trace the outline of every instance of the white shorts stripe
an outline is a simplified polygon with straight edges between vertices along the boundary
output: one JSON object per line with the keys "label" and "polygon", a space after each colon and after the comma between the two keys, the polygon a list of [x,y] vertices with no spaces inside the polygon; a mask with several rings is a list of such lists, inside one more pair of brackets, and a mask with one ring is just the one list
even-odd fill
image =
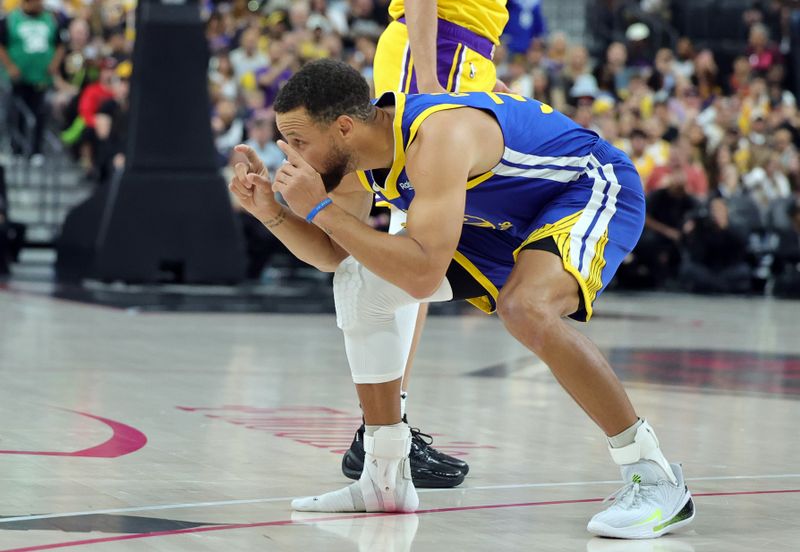
{"label": "white shorts stripe", "polygon": [[521,177],[535,179],[543,179],[550,180],[562,183],[567,183],[578,179],[582,174],[577,171],[564,170],[545,168],[538,169],[534,168],[524,168],[512,167],[501,163],[492,168],[492,172],[496,175],[511,177]]}
{"label": "white shorts stripe", "polygon": [[[600,170],[596,170],[597,176],[604,185],[607,184],[606,203],[589,235],[586,239],[581,274],[588,278],[591,265],[595,255],[596,244],[600,238],[606,231],[611,219],[616,212],[616,200],[621,187],[618,181],[611,164],[607,164],[600,167],[602,171],[602,176]],[[592,163],[597,163],[597,161],[592,155]]]}
{"label": "white shorts stripe", "polygon": [[405,45],[404,53],[402,59],[399,83],[396,89],[397,90],[403,93],[407,74],[406,68],[409,63],[410,49],[410,43],[407,41]]}
{"label": "white shorts stripe", "polygon": [[466,58],[466,53],[468,49],[465,44],[461,51],[458,62],[458,68],[456,72],[456,76],[453,85],[453,91],[458,92],[460,91],[460,81],[463,69],[463,65]]}
{"label": "white shorts stripe", "polygon": [[581,264],[583,241],[584,237],[588,234],[589,228],[597,213],[601,209],[605,195],[604,190],[607,184],[604,180],[600,178],[596,168],[594,167],[584,174],[593,179],[593,185],[591,198],[570,233],[570,262],[575,269],[579,269],[584,278],[588,278],[589,268],[588,264]]}
{"label": "white shorts stripe", "polygon": [[568,157],[564,156],[554,157],[531,155],[519,152],[506,147],[502,158],[513,163],[535,166],[536,165],[552,165],[562,167],[567,167],[586,168],[589,161],[592,156],[588,155],[581,157]]}

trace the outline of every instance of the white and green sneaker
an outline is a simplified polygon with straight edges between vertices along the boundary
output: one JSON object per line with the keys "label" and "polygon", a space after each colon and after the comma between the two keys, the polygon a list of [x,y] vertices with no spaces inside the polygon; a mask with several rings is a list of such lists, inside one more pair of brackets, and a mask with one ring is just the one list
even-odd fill
{"label": "white and green sneaker", "polygon": [[588,531],[599,536],[630,539],[643,539],[659,537],[687,525],[694,519],[695,511],[690,492],[685,484],[681,466],[677,464],[669,464],[677,481],[673,484],[658,464],[647,459],[634,463],[621,466],[623,478],[627,483],[604,502],[614,500],[612,505],[592,518],[587,527]]}

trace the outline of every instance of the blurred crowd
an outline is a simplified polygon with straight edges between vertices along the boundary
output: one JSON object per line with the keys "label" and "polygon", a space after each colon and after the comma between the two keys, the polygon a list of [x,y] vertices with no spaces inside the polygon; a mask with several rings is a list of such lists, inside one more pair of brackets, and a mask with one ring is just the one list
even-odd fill
{"label": "blurred crowd", "polygon": [[5,72],[10,88],[7,125],[13,152],[30,157],[34,164],[42,163],[46,142],[46,130],[51,130],[59,146],[72,152],[85,171],[88,178],[101,181],[124,163],[124,140],[127,124],[128,84],[132,71],[133,18],[136,0],[3,0],[0,27],[0,70]]}
{"label": "blurred crowd", "polygon": [[[654,35],[653,18],[669,16],[667,0],[628,1],[648,9],[649,22],[626,21],[623,36],[609,34],[597,55],[544,22],[539,2],[512,1],[506,44],[494,53],[499,76],[514,92],[549,103],[629,154],[640,173],[648,201],[648,217],[641,243],[619,271],[618,285],[633,288],[667,288],[709,293],[760,293],[767,284],[779,295],[800,295],[800,118],[796,98],[787,85],[792,67],[791,32],[797,33],[800,13],[790,2],[756,2],[740,16],[746,34],[734,59],[723,59],[685,37],[670,41]],[[274,142],[277,130],[271,106],[281,85],[307,61],[334,56],[357,68],[370,82],[377,38],[388,23],[388,0],[208,0],[202,3],[210,52],[209,79],[211,125],[221,169],[228,172],[237,159],[232,147],[246,141],[274,171],[284,159]],[[14,10],[35,7],[51,15],[56,26],[49,61],[9,70],[14,96],[44,121],[46,110],[62,141],[92,178],[102,181],[124,164],[123,146],[127,119],[128,80],[130,76],[135,0],[4,0],[5,25]],[[264,229],[245,223],[251,259],[250,275],[256,279],[274,251]],[[34,156],[42,151],[37,130],[24,153]],[[623,4],[625,0],[594,3],[601,6]]]}

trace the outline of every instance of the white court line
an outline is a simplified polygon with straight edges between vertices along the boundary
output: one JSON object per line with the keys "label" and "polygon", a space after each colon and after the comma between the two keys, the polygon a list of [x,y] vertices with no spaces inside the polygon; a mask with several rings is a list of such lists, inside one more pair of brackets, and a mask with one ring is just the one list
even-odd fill
{"label": "white court line", "polygon": [[[461,488],[435,489],[417,489],[418,493],[428,492],[427,493],[447,491],[458,491],[489,490],[518,489],[531,488],[554,487],[583,486],[607,484],[619,484],[624,483],[620,480],[607,480],[603,481],[595,481],[550,483],[512,484],[507,485],[485,486],[480,486]],[[686,478],[686,481],[740,480],[776,479],[791,478],[799,478],[800,474],[777,474],[775,475],[753,475],[731,476],[717,476]]]}
{"label": "white court line", "polygon": [[[296,497],[275,497],[267,498],[193,503],[185,503],[124,508],[36,515],[9,517],[0,519],[0,524],[21,521],[26,521],[95,515],[194,508],[204,508],[218,506],[226,506],[290,501]],[[583,486],[614,484],[620,484],[621,480],[600,480],[593,481],[517,484],[441,489],[418,489],[417,493],[454,492],[461,492],[491,490]],[[800,474],[774,474],[766,475],[715,476],[687,478],[687,481],[755,480],[770,479],[800,478]]]}

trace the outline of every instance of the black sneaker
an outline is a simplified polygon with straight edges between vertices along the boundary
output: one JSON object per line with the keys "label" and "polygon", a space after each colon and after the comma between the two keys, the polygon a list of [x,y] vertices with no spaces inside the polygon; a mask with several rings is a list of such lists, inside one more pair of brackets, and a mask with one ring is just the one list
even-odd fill
{"label": "black sneaker", "polygon": [[[453,465],[440,461],[432,452],[439,456],[451,458],[431,448],[422,436],[431,437],[412,428],[412,441],[410,455],[410,462],[412,477],[415,486],[419,488],[449,488],[457,486],[463,482],[465,473]],[[365,428],[363,423],[356,432],[350,448],[342,458],[342,472],[346,477],[356,480],[360,478],[363,469],[365,454],[363,446],[363,440]],[[453,458],[452,461],[462,462]]]}
{"label": "black sneaker", "polygon": [[426,450],[428,455],[439,462],[453,467],[459,469],[465,477],[469,472],[469,465],[464,461],[441,452],[431,446],[433,439],[430,435],[423,433],[417,428],[411,428],[412,438],[412,455],[414,445]]}

